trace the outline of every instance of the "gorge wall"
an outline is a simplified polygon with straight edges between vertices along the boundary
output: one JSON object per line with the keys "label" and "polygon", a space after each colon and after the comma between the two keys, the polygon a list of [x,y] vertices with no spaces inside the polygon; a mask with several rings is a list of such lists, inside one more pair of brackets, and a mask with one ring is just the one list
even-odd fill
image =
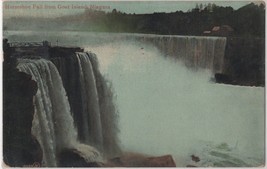
{"label": "gorge wall", "polygon": [[37,83],[32,80],[31,76],[25,73],[21,72],[16,68],[17,64],[16,59],[12,59],[8,57],[11,51],[4,42],[4,51],[3,74],[3,159],[6,165],[13,167],[18,167],[33,166],[37,167],[41,165],[43,152],[39,143],[36,139],[31,132],[32,122],[34,114],[34,107],[33,103],[34,97],[37,91]]}
{"label": "gorge wall", "polygon": [[246,38],[228,37],[227,40],[224,59],[225,60],[224,69],[223,73],[227,75],[231,80],[232,84],[240,85],[255,86],[265,86],[265,39],[259,38],[248,37]]}

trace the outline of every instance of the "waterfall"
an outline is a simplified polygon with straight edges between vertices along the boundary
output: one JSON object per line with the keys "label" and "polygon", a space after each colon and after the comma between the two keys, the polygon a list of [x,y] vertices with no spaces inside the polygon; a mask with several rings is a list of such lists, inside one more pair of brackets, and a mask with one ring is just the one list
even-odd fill
{"label": "waterfall", "polygon": [[32,126],[32,132],[40,143],[43,151],[43,160],[44,166],[54,167],[57,166],[57,159],[56,155],[64,148],[68,148],[77,150],[80,154],[83,157],[89,162],[96,159],[100,156],[97,150],[90,146],[79,143],[77,139],[77,132],[74,126],[74,122],[70,112],[70,108],[64,87],[63,86],[62,81],[57,69],[53,63],[47,60],[41,59],[20,59],[19,61],[18,68],[19,70],[31,75],[32,75],[33,80],[37,81],[38,89],[37,93],[35,97],[35,113]]}
{"label": "waterfall", "polygon": [[103,77],[99,70],[99,67],[97,58],[96,54],[89,52],[87,52],[88,57],[90,60],[93,70],[96,82],[97,89],[98,93],[99,103],[101,118],[103,141],[103,146],[104,152],[106,157],[110,158],[119,156],[121,152],[120,153],[120,148],[118,144],[118,140],[117,135],[118,134],[117,121],[118,117],[116,109],[114,102],[112,84],[107,80]]}
{"label": "waterfall", "polygon": [[89,135],[86,139],[86,143],[91,144],[97,147],[101,150],[103,149],[102,147],[103,143],[102,132],[101,120],[99,106],[99,102],[97,90],[96,86],[96,82],[91,63],[86,53],[79,52],[76,56],[77,56],[79,67],[80,82],[82,87],[82,91],[84,92],[81,93],[84,103],[84,105],[86,105],[84,112],[82,113],[85,119],[84,124],[86,127],[87,131],[85,133]]}
{"label": "waterfall", "polygon": [[51,60],[56,66],[62,78],[70,104],[72,115],[74,119],[74,123],[78,130],[78,137],[81,142],[97,147],[107,158],[116,157],[120,152],[117,136],[118,131],[117,124],[117,115],[116,108],[113,102],[113,96],[111,84],[103,77],[98,68],[98,61],[96,55],[92,53],[81,52],[77,52],[66,57],[59,56],[51,58]]}
{"label": "waterfall", "polygon": [[226,45],[226,37],[219,37],[185,36],[176,36],[154,35],[136,35],[136,39],[144,43],[152,44],[158,48],[165,56],[169,56],[178,60],[182,61],[187,67],[195,69],[199,68],[210,69],[214,73],[222,73],[224,68],[224,53]]}

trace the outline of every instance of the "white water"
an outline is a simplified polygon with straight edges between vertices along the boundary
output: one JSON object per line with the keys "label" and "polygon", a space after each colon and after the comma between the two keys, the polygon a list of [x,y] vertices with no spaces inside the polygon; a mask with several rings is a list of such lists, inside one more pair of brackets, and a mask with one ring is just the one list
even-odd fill
{"label": "white water", "polygon": [[[264,88],[260,87],[253,87],[235,86],[220,84],[216,84],[210,81],[212,74],[207,70],[192,71],[188,69],[181,63],[169,59],[165,59],[155,47],[145,45],[141,43],[131,42],[123,42],[104,45],[97,47],[88,47],[87,49],[96,53],[99,59],[101,71],[112,81],[117,99],[117,104],[120,114],[120,139],[124,150],[139,152],[154,155],[172,154],[178,166],[185,166],[189,164],[201,166],[258,166],[264,164]],[[199,163],[192,162],[189,156],[193,154],[199,156],[201,160]]]}
{"label": "white water", "polygon": [[79,65],[81,84],[82,90],[80,91],[83,91],[82,96],[84,102],[83,105],[85,105],[86,109],[82,114],[85,116],[83,120],[86,120],[83,122],[86,128],[88,127],[88,129],[84,129],[85,133],[84,134],[86,135],[85,140],[87,144],[95,146],[100,150],[102,151],[103,147],[103,142],[102,129],[100,113],[99,106],[99,102],[95,79],[93,70],[92,65],[86,53],[77,53],[77,57]]}
{"label": "white water", "polygon": [[64,87],[63,86],[61,78],[55,66],[52,62],[42,59],[20,59],[19,62],[18,68],[22,71],[31,75],[32,75],[33,80],[37,81],[38,89],[37,93],[35,97],[35,113],[33,121],[32,133],[36,136],[42,147],[43,153],[43,166],[52,167],[57,166],[56,154],[60,152],[63,148],[75,149],[88,161],[100,160],[100,155],[96,149],[87,145],[80,144],[77,139],[77,132],[74,126],[73,119],[70,112],[70,108]]}
{"label": "white water", "polygon": [[223,73],[224,56],[224,52],[226,44],[226,38],[222,37],[214,37],[192,36],[169,36],[161,35],[163,36],[156,35],[158,36],[152,35],[139,35],[135,38],[142,42],[148,44],[155,46],[160,50],[163,55],[170,56],[184,63],[187,67],[195,69],[201,68],[205,68],[211,70],[212,72],[219,73]]}
{"label": "white water", "polygon": [[99,71],[97,58],[94,53],[76,52],[77,54],[66,57],[56,57],[51,59],[58,69],[63,81],[68,97],[75,125],[77,128],[79,140],[84,143],[95,147],[107,158],[117,157],[119,155],[120,151],[117,140],[117,112],[112,100],[113,100],[113,94],[109,84],[101,74]]}

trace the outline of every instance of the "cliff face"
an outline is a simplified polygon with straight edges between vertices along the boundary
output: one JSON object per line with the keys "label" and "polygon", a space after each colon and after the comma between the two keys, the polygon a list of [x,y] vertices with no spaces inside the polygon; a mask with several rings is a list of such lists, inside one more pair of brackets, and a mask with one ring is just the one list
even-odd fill
{"label": "cliff face", "polygon": [[3,150],[4,162],[9,166],[15,167],[32,166],[37,166],[41,165],[42,157],[42,151],[39,144],[36,140],[31,133],[32,122],[34,113],[33,97],[37,91],[37,87],[36,82],[32,80],[30,75],[20,72],[16,68],[16,60],[8,58],[7,53],[9,52],[5,52],[5,60],[3,64]]}
{"label": "cliff face", "polygon": [[240,85],[259,86],[264,86],[265,82],[265,40],[260,38],[228,38],[226,43],[224,69],[224,74],[228,75],[231,80],[232,78],[232,83]]}

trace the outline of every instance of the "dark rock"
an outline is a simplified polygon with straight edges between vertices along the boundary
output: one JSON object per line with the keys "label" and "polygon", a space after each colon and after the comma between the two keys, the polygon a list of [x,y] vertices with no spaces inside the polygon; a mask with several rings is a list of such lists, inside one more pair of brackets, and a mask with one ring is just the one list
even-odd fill
{"label": "dark rock", "polygon": [[58,167],[101,167],[104,165],[99,162],[88,162],[75,151],[77,150],[69,149],[63,149],[58,156],[58,160],[59,162]]}
{"label": "dark rock", "polygon": [[215,79],[216,83],[222,83],[229,84],[233,84],[234,82],[231,77],[230,77],[227,75],[219,73],[216,73],[215,75]]}
{"label": "dark rock", "polygon": [[147,167],[176,167],[176,165],[171,155],[165,155],[167,156],[156,157],[152,157],[145,159],[142,166]]}
{"label": "dark rock", "polygon": [[167,155],[158,157],[149,157],[141,154],[137,154],[129,153],[128,154],[124,154],[120,157],[118,157],[108,160],[108,162],[103,165],[106,167],[176,167],[176,165],[171,155]]}
{"label": "dark rock", "polygon": [[50,58],[59,57],[68,57],[72,54],[76,52],[81,52],[85,51],[81,48],[77,47],[61,47],[57,46],[55,47],[50,47],[48,51],[49,52],[49,56]]}
{"label": "dark rock", "polygon": [[197,162],[201,161],[200,160],[200,158],[194,155],[191,155],[191,157],[192,161]]}
{"label": "dark rock", "polygon": [[255,86],[265,86],[265,38],[241,37],[228,37],[226,45],[224,63],[224,71],[223,73],[228,75],[232,77],[232,79],[237,83],[234,83],[238,85]]}
{"label": "dark rock", "polygon": [[116,157],[110,160],[111,162],[116,164],[120,166],[123,166],[123,162],[121,161],[120,157]]}
{"label": "dark rock", "polygon": [[19,167],[35,165],[41,165],[42,159],[42,151],[40,145],[31,133],[32,121],[34,112],[33,97],[37,91],[37,86],[36,82],[31,79],[31,76],[26,74],[27,73],[19,72],[16,68],[16,60],[10,58],[5,52],[5,60],[3,64],[3,151],[4,161],[6,165],[13,167]]}
{"label": "dark rock", "polygon": [[188,167],[196,167],[198,166],[190,165],[185,166]]}

